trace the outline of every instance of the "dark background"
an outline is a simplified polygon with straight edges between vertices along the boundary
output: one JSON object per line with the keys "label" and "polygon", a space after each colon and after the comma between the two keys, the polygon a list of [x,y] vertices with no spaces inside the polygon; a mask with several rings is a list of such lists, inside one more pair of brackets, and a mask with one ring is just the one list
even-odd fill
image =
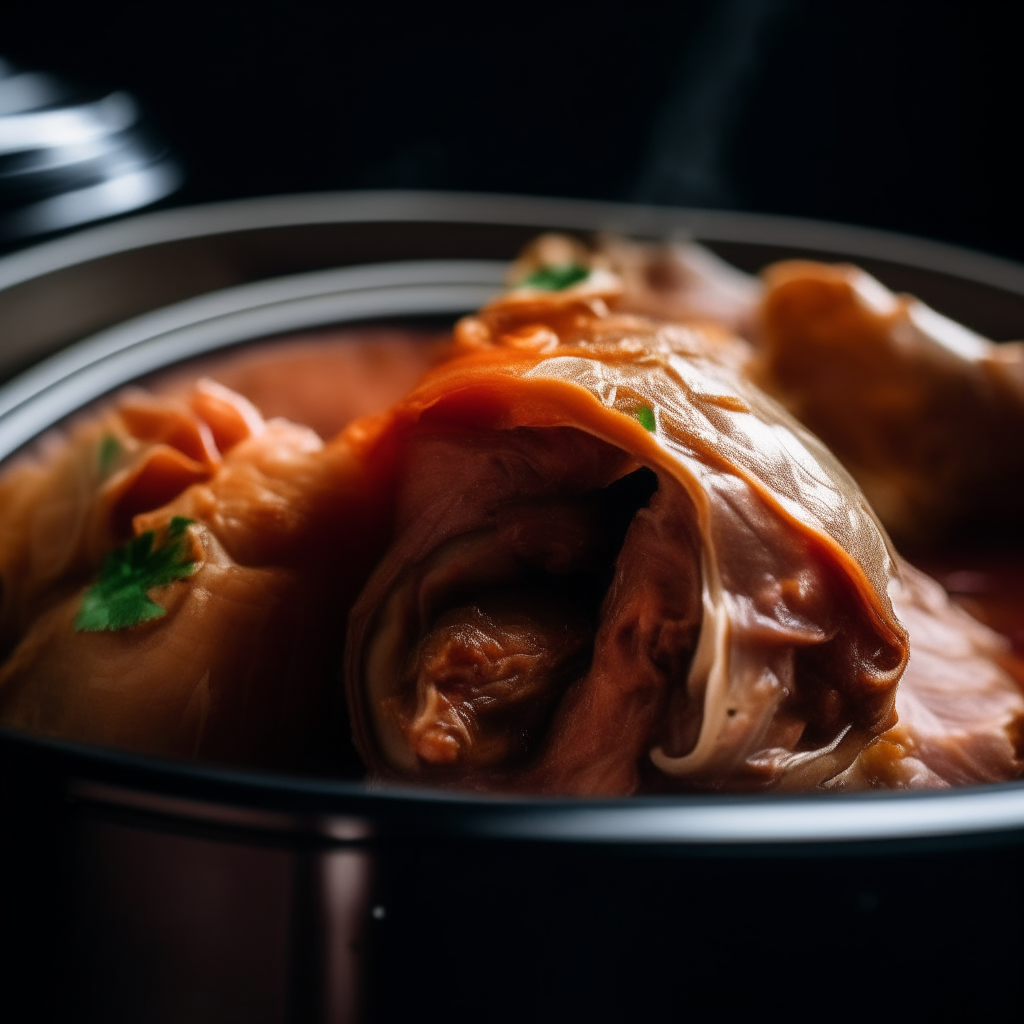
{"label": "dark background", "polygon": [[1024,203],[1018,141],[1024,97],[1020,39],[1011,5],[785,0],[725,0],[654,5],[623,0],[619,4],[553,5],[397,6],[393,4],[162,4],[123,6],[8,4],[0,19],[0,52],[21,65],[59,72],[91,85],[125,87],[142,100],[153,124],[179,155],[189,178],[170,205],[252,195],[328,189],[415,188],[512,192],[725,207],[803,215],[910,231],[1024,259]]}

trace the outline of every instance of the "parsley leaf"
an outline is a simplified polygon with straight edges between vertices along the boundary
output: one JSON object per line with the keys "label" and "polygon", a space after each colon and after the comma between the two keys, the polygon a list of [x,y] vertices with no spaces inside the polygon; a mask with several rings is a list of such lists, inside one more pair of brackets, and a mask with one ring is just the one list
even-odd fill
{"label": "parsley leaf", "polygon": [[120,456],[121,450],[121,444],[117,437],[112,434],[107,434],[101,439],[98,455],[99,470],[102,477],[108,475]]}
{"label": "parsley leaf", "polygon": [[587,268],[574,264],[564,264],[562,265],[541,267],[522,282],[522,286],[532,287],[552,291],[560,291],[584,280],[591,274]]}
{"label": "parsley leaf", "polygon": [[647,431],[652,432],[656,430],[656,422],[653,409],[647,406],[641,406],[635,411],[634,415],[639,422]]}
{"label": "parsley leaf", "polygon": [[101,568],[97,581],[86,593],[74,624],[76,631],[120,630],[163,616],[166,610],[147,596],[147,591],[189,576],[195,569],[194,561],[186,559],[187,545],[185,533],[192,520],[176,515],[169,524],[163,544],[154,548],[155,532],[147,531],[108,555]]}

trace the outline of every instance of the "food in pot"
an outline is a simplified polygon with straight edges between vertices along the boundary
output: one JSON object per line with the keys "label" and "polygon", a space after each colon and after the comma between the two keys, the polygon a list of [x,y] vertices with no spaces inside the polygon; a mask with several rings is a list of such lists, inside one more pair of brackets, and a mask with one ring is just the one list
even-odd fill
{"label": "food in pot", "polygon": [[[770,390],[810,424],[815,406],[816,341],[833,321],[837,350],[852,351],[857,330],[902,340],[898,311],[883,325],[802,298],[782,301],[792,282],[843,282],[856,272],[807,265],[772,268],[762,286],[686,249],[654,250],[609,240],[595,255],[568,239],[545,237],[521,258],[510,292],[457,325],[450,343],[424,342],[416,377],[380,391],[375,414],[348,373],[337,373],[337,416],[326,401],[315,419],[325,437],[302,424],[301,401],[273,408],[273,382],[301,379],[296,349],[208,369],[220,380],[166,380],[157,393],[127,393],[0,479],[0,574],[3,584],[0,720],[15,727],[169,756],[293,770],[344,772],[355,750],[373,778],[488,791],[610,796],[649,792],[929,787],[1016,778],[1024,769],[1020,667],[1007,641],[953,604],[940,586],[899,557],[866,494],[829,448],[768,394]],[[933,464],[908,458],[894,471],[887,516],[920,532],[959,478],[932,479],[925,499],[907,483]],[[851,375],[849,408],[870,435],[890,430],[876,378]],[[1001,429],[1014,400],[1009,382],[1003,391],[965,390],[993,416],[978,431]],[[975,366],[954,364],[918,381],[921,393],[943,395],[941,381],[974,379]],[[840,442],[836,452],[858,478],[884,477],[886,449],[867,468]],[[924,341],[906,357],[906,367],[942,362]],[[268,418],[225,379],[291,420]],[[348,354],[368,359],[376,344],[365,336]],[[794,365],[811,348],[806,375],[781,370]]]}

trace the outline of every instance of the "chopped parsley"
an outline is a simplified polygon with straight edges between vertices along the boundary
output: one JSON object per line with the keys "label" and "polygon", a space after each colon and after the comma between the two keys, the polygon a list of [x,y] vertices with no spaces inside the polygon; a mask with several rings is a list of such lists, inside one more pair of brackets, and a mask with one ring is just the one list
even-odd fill
{"label": "chopped parsley", "polygon": [[522,286],[531,287],[551,291],[557,291],[565,289],[586,279],[590,275],[590,271],[585,267],[574,264],[564,264],[541,267],[522,282]]}
{"label": "chopped parsley", "polygon": [[639,423],[648,431],[653,432],[656,428],[656,422],[653,409],[647,406],[640,406],[634,414]]}
{"label": "chopped parsley", "polygon": [[121,444],[117,437],[112,434],[105,434],[101,440],[98,455],[98,462],[100,474],[105,477],[113,468],[120,455],[122,448]]}
{"label": "chopped parsley", "polygon": [[149,598],[147,591],[187,577],[195,570],[195,562],[186,558],[188,547],[185,533],[192,520],[178,515],[171,520],[162,544],[154,548],[155,531],[147,531],[108,555],[101,568],[98,579],[86,593],[74,624],[76,631],[96,631],[125,629],[165,615],[167,610]]}

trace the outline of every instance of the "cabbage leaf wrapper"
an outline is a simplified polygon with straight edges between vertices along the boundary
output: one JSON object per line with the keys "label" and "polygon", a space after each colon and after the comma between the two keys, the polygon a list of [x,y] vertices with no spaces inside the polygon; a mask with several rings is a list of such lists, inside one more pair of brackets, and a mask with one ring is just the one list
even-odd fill
{"label": "cabbage leaf wrapper", "polygon": [[[612,277],[594,271],[588,281],[554,294],[521,287],[457,327],[462,354],[437,368],[390,415],[369,456],[393,488],[394,537],[352,612],[346,654],[346,685],[358,749],[377,777],[500,790],[597,795],[686,790],[930,785],[1013,776],[1021,770],[1012,737],[1024,706],[1016,682],[992,659],[1006,655],[999,638],[950,606],[941,590],[900,562],[859,488],[823,445],[745,377],[749,347],[720,328],[668,324],[607,309],[620,293]],[[952,739],[941,725],[925,760],[910,726],[897,733],[897,684],[918,661],[926,667],[929,637],[916,656],[893,600],[943,636],[957,636],[944,677],[961,695],[988,686],[993,698],[978,723],[969,710]],[[941,758],[966,743],[978,755],[952,767]],[[934,711],[936,695],[920,698]]]}
{"label": "cabbage leaf wrapper", "polygon": [[[154,396],[138,390],[122,394],[112,407],[86,418],[7,468],[0,484],[0,723],[47,735],[163,756],[245,766],[330,773],[345,769],[343,748],[327,724],[337,714],[332,687],[347,608],[359,586],[366,545],[375,532],[361,496],[362,472],[348,445],[326,446],[312,430],[284,420],[265,420],[248,401],[211,380],[201,380],[183,397]],[[149,532],[157,546],[186,523],[181,576],[149,592],[151,612],[129,628],[81,628],[82,608],[111,550],[126,552]]]}

